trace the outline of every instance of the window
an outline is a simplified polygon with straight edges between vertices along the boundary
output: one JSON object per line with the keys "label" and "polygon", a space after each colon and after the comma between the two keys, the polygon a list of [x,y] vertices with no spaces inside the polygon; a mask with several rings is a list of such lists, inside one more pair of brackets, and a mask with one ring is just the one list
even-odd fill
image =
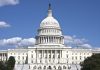
{"label": "window", "polygon": [[80,61],[82,59],[80,55]]}
{"label": "window", "polygon": [[60,67],[59,65],[58,70],[61,70],[61,66]]}
{"label": "window", "polygon": [[45,65],[43,69],[46,69],[46,67]]}
{"label": "window", "polygon": [[77,56],[75,57],[76,59],[77,61]]}
{"label": "window", "polygon": [[24,56],[22,58],[24,61]]}
{"label": "window", "polygon": [[74,62],[71,63],[74,64]]}
{"label": "window", "polygon": [[20,64],[20,62],[17,63]]}
{"label": "window", "polygon": [[42,60],[40,60],[40,63],[42,63]]}
{"label": "window", "polygon": [[84,58],[85,59],[86,59],[85,55]]}
{"label": "window", "polygon": [[40,67],[39,65],[38,69],[42,69],[41,65]]}
{"label": "window", "polygon": [[56,69],[56,66],[52,67],[55,69]]}
{"label": "window", "polygon": [[49,55],[49,58],[51,58],[51,55]]}
{"label": "window", "polygon": [[74,58],[75,57],[72,57],[72,61]]}
{"label": "window", "polygon": [[12,53],[11,54],[12,56]]}
{"label": "window", "polygon": [[33,63],[33,60],[30,62]]}
{"label": "window", "polygon": [[53,57],[54,58],[55,58],[54,54]]}
{"label": "window", "polygon": [[58,55],[58,58],[60,58],[60,55]]}
{"label": "window", "polygon": [[29,64],[29,68],[30,70],[30,66]]}
{"label": "window", "polygon": [[18,56],[18,59],[20,59],[20,56]]}
{"label": "window", "polygon": [[31,53],[31,58],[33,58],[33,55]]}
{"label": "window", "polygon": [[66,66],[63,66],[63,69],[66,69]]}
{"label": "window", "polygon": [[47,58],[47,55],[44,57]]}
{"label": "window", "polygon": [[68,55],[65,56],[68,58]]}
{"label": "window", "polygon": [[53,53],[55,53],[54,49],[52,52]]}

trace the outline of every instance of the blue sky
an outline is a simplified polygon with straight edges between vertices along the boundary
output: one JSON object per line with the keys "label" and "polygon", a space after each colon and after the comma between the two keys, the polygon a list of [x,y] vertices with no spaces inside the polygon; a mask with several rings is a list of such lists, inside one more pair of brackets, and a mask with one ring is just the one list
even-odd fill
{"label": "blue sky", "polygon": [[[2,4],[2,6],[0,6],[0,22],[2,21],[10,25],[2,28],[0,28],[0,39],[7,39],[15,37],[28,38],[36,37],[35,36],[37,33],[37,29],[38,29],[41,22],[46,16],[47,14],[48,4],[51,3],[54,17],[58,20],[60,24],[63,31],[63,35],[74,36],[75,36],[80,39],[82,38],[88,40],[86,41],[94,47],[100,47],[100,14],[100,0],[20,0],[16,3],[10,3],[9,0],[7,1],[9,2],[8,4],[6,3]],[[2,3],[3,0],[1,0],[1,4]]]}

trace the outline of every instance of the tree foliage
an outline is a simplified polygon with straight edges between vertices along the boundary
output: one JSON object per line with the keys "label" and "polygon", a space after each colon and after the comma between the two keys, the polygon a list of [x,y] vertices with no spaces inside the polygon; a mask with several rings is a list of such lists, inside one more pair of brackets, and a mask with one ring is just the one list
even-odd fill
{"label": "tree foliage", "polygon": [[92,56],[85,59],[81,64],[81,70],[100,70],[100,54],[96,54],[92,55]]}
{"label": "tree foliage", "polygon": [[8,60],[8,61],[5,62],[1,61],[0,62],[0,70],[14,70],[15,62],[15,58],[12,56],[10,56]]}
{"label": "tree foliage", "polygon": [[9,60],[7,62],[7,69],[9,70],[13,70],[15,65],[15,58],[13,56],[9,57]]}
{"label": "tree foliage", "polygon": [[6,66],[4,62],[2,61],[0,61],[0,70],[6,70]]}

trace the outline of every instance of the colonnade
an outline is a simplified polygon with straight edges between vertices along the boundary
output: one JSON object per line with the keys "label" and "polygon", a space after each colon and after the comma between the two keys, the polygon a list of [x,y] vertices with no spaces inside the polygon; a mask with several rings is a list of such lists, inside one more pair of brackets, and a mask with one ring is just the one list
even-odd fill
{"label": "colonnade", "polygon": [[[40,63],[60,63],[60,59],[62,58],[62,50],[37,50],[36,53],[36,61]],[[54,61],[53,62],[53,60],[54,60]]]}
{"label": "colonnade", "polygon": [[7,59],[7,53],[0,53],[0,61],[6,61]]}
{"label": "colonnade", "polygon": [[48,44],[46,43],[51,44],[64,44],[64,38],[62,37],[48,36],[41,36],[43,37],[39,37],[37,41],[39,45],[40,44]]}

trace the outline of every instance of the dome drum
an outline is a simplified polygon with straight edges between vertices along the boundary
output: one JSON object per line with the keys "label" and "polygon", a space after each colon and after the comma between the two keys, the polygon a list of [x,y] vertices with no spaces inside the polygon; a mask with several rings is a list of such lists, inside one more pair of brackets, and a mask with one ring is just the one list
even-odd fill
{"label": "dome drum", "polygon": [[37,44],[64,44],[64,37],[62,36],[36,36],[37,42]]}
{"label": "dome drum", "polygon": [[61,37],[62,33],[61,29],[51,28],[42,28],[44,29],[39,29],[38,31],[38,35],[60,35]]}

